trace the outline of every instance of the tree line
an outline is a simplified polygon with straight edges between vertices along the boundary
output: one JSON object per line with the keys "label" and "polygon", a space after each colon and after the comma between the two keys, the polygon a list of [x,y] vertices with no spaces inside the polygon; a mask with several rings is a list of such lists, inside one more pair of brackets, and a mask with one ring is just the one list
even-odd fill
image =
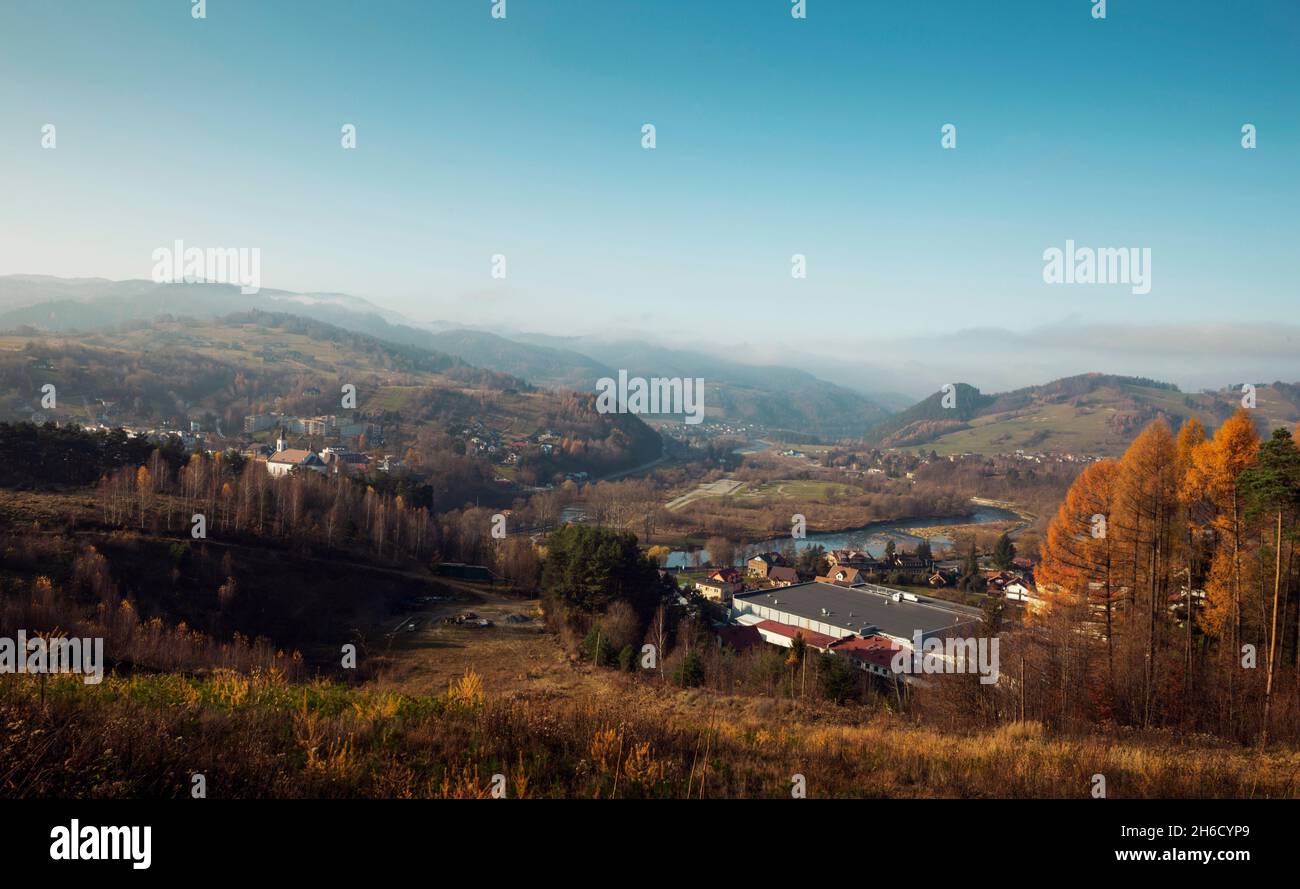
{"label": "tree line", "polygon": [[1195,417],[1184,422],[1176,435],[1162,419],[1149,424],[1120,458],[1093,462],[1076,479],[1048,528],[1038,579],[1044,604],[1020,653],[1027,658],[1034,687],[1054,689],[1042,705],[1056,717],[1145,726],[1178,726],[1266,744],[1271,732],[1295,738],[1300,732],[1296,692],[1300,685],[1300,588],[1295,547],[1300,531],[1300,454],[1292,433],[1280,427],[1264,442],[1244,408],[1225,421],[1211,437]]}

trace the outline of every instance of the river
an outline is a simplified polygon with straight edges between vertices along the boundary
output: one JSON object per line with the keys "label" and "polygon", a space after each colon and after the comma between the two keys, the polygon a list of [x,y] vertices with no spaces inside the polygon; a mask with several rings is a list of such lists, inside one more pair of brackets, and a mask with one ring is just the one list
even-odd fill
{"label": "river", "polygon": [[[838,549],[853,549],[867,552],[877,559],[883,555],[888,541],[893,540],[899,551],[914,549],[924,539],[910,532],[914,529],[1014,521],[1021,521],[1021,516],[1010,510],[992,506],[978,505],[970,515],[958,517],[922,517],[913,519],[875,522],[859,528],[847,531],[811,533],[806,538],[793,541],[797,552],[811,546],[820,545],[828,551]],[[669,567],[692,567],[708,563],[710,558],[706,550],[675,550],[668,555],[665,564]],[[781,549],[791,538],[782,537],[747,545],[739,549],[736,564],[739,565],[756,553]],[[928,538],[932,548],[937,550],[953,545],[952,538],[939,533]]]}

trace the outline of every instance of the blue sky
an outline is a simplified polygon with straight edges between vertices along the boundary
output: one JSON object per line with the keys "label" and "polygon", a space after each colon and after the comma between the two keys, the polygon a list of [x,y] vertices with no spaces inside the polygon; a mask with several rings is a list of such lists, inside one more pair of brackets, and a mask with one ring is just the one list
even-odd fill
{"label": "blue sky", "polygon": [[[509,0],[504,22],[490,17],[491,0],[319,2],[208,0],[206,21],[193,21],[188,0],[101,3],[7,0],[0,9],[0,273],[148,278],[153,248],[173,243],[260,247],[264,287],[352,292],[412,316],[553,332],[627,331],[764,346],[798,337],[844,357],[883,326],[901,338],[989,325],[1025,331],[1070,324],[1195,325],[1294,321],[1300,202],[1300,8],[1294,0],[1243,0],[1237,3],[1109,0],[1107,20],[1093,20],[1090,0],[807,0],[808,20],[792,20],[789,0]],[[1070,238],[1082,245],[1151,247],[1154,289],[1137,297],[1126,286],[1046,286],[1041,252]],[[790,278],[791,254],[808,256],[808,280]],[[493,253],[507,255],[508,280],[490,279]],[[344,122],[359,128],[355,152],[338,144]],[[41,150],[40,127],[57,125],[58,149]],[[1260,147],[1242,150],[1240,127],[1256,124]],[[957,150],[940,148],[942,124],[958,126]],[[658,148],[641,149],[640,127],[657,126]]]}

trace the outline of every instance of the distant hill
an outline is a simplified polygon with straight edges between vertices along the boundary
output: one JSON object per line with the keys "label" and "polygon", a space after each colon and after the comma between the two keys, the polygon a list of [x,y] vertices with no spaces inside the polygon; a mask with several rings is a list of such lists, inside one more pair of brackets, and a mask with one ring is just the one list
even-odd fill
{"label": "distant hill", "polygon": [[532,484],[549,480],[556,473],[583,471],[596,475],[630,469],[661,457],[661,437],[637,416],[596,413],[593,396],[574,396],[537,388],[515,377],[472,366],[455,356],[421,347],[392,342],[297,315],[251,311],[208,320],[174,319],[132,323],[77,336],[19,331],[0,335],[0,420],[33,419],[45,383],[57,386],[57,408],[39,411],[48,419],[148,427],[163,423],[182,429],[192,420],[223,435],[227,444],[239,435],[245,415],[277,410],[299,417],[346,413],[340,402],[343,384],[356,386],[356,413],[382,424],[388,434],[386,447],[398,450],[426,434],[435,449],[464,455],[470,433],[481,439],[534,443],[546,432],[558,443],[545,451],[524,445],[517,465],[495,467],[496,473]]}
{"label": "distant hill", "polygon": [[886,447],[895,447],[928,442],[946,433],[965,428],[968,422],[995,400],[991,396],[984,396],[977,388],[964,383],[956,383],[950,393],[937,392],[909,408],[891,416],[872,427],[867,436],[870,442]]}
{"label": "distant hill", "polygon": [[427,341],[432,347],[502,373],[507,373],[543,387],[586,392],[594,391],[597,379],[617,374],[616,370],[590,357],[574,351],[520,342],[492,333],[468,328],[427,334]]}
{"label": "distant hill", "polygon": [[704,378],[709,419],[761,424],[775,430],[830,439],[859,436],[886,417],[889,412],[865,396],[792,367],[747,364],[730,357],[723,343],[716,354],[666,348],[645,342],[625,341],[604,342],[588,338],[561,338],[538,335],[518,335],[514,338],[527,344],[581,354],[605,367],[608,375],[615,368],[626,369],[631,376],[691,377]]}
{"label": "distant hill", "polygon": [[52,331],[97,329],[126,322],[148,320],[167,314],[200,318],[218,317],[239,311],[258,310],[304,315],[333,323],[367,317],[398,324],[402,316],[385,310],[361,298],[339,293],[300,293],[264,288],[255,294],[243,294],[237,285],[210,283],[160,284],[145,280],[114,281],[100,278],[69,279],[47,276],[13,275],[0,277],[0,330],[26,325]]}
{"label": "distant hill", "polygon": [[598,380],[625,368],[631,376],[703,377],[706,389],[707,420],[762,424],[770,429],[831,440],[862,435],[889,412],[867,397],[792,367],[748,365],[724,355],[669,349],[638,342],[602,342],[524,334],[510,337],[472,328],[417,324],[358,297],[331,293],[299,293],[268,289],[247,296],[235,284],[159,284],[142,280],[73,279],[20,275],[0,277],[0,331],[29,329],[54,332],[102,330],[166,317],[208,320],[239,312],[259,310],[307,317],[392,343],[442,352],[480,368],[506,374],[545,388],[592,393]]}
{"label": "distant hill", "polygon": [[[1162,417],[1176,429],[1187,417],[1196,416],[1212,430],[1241,404],[1241,384],[1215,392],[1183,393],[1175,385],[1147,379],[1094,373],[1068,377],[1045,384],[989,396],[966,384],[957,384],[957,406],[943,409],[941,392],[875,426],[866,436],[868,442],[881,447],[922,447],[943,454],[959,453],[1064,452],[1094,455],[1119,455],[1140,430],[1153,420]],[[1255,418],[1263,434],[1278,425],[1294,425],[1300,418],[1300,385],[1280,383],[1257,384]]]}

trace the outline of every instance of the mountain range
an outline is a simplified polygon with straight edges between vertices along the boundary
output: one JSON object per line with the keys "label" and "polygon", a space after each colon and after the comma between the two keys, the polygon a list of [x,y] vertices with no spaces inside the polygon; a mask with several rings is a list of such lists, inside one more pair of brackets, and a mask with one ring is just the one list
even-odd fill
{"label": "mountain range", "polygon": [[1300,419],[1300,384],[1279,382],[1229,386],[1213,391],[1186,394],[1173,385],[1148,379],[1090,372],[1000,394],[988,394],[961,382],[947,392],[940,391],[877,425],[866,436],[867,441],[882,448],[920,447],[942,454],[966,453],[1059,452],[1092,455],[1118,456],[1145,425],[1161,417],[1175,429],[1192,416],[1212,430],[1248,400],[1254,405],[1251,413],[1262,436],[1277,426],[1293,427]]}
{"label": "mountain range", "polygon": [[[1241,383],[1201,393],[1184,393],[1171,384],[1140,377],[1098,373],[1082,374],[990,395],[967,383],[957,383],[908,407],[904,395],[865,392],[832,382],[800,368],[745,360],[744,349],[720,337],[714,350],[672,347],[626,337],[558,336],[516,331],[503,333],[444,323],[419,323],[358,297],[337,293],[305,293],[268,289],[249,295],[234,285],[210,283],[159,284],[142,280],[119,281],[17,275],[0,277],[0,331],[87,332],[143,323],[162,317],[212,319],[243,311],[265,311],[306,317],[384,341],[442,353],[478,368],[507,375],[545,389],[593,392],[599,379],[626,370],[629,376],[702,378],[705,382],[705,408],[708,421],[761,426],[774,438],[806,442],[858,439],[879,447],[923,447],[943,453],[1005,453],[1017,450],[1114,454],[1122,451],[1140,427],[1158,416],[1176,424],[1193,414],[1212,427],[1231,413],[1242,400]],[[1280,382],[1256,384],[1257,421],[1263,431],[1300,420],[1300,386]]]}
{"label": "mountain range", "polygon": [[234,285],[211,283],[159,284],[144,280],[70,279],[42,276],[0,276],[0,331],[27,328],[56,332],[91,331],[168,316],[210,319],[241,311],[258,310],[300,315],[391,342],[444,352],[477,367],[514,376],[544,388],[594,392],[598,380],[626,370],[630,376],[704,378],[707,420],[743,424],[758,424],[773,432],[830,439],[862,435],[889,412],[867,396],[791,367],[747,364],[727,356],[725,343],[716,355],[674,350],[639,342],[519,335],[510,338],[488,331],[437,324],[423,326],[358,297],[332,293],[300,293],[269,289],[248,295]]}

